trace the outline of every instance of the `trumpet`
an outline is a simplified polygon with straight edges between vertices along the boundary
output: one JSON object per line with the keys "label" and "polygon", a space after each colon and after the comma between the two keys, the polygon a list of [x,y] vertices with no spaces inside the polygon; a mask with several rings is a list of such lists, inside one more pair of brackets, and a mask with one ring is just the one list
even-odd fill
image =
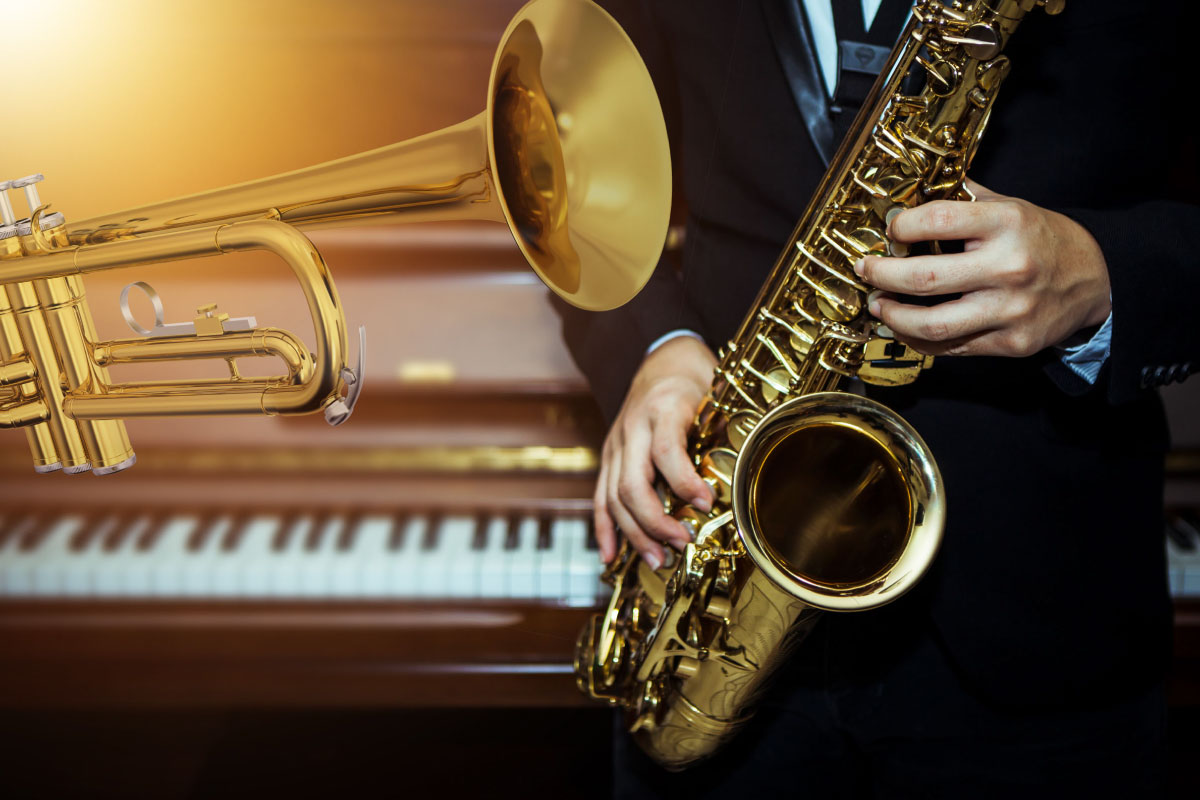
{"label": "trumpet", "polygon": [[[73,223],[40,200],[40,174],[0,184],[0,428],[24,428],[37,472],[111,474],[137,462],[123,421],[128,418],[202,415],[323,413],[331,426],[349,419],[362,387],[365,331],[360,327],[357,361],[350,364],[345,316],[329,268],[302,229],[396,221],[489,220],[506,223],[531,267],[549,288],[571,304],[594,311],[614,308],[629,300],[648,280],[667,237],[671,184],[666,128],[650,76],[631,42],[613,18],[589,0],[531,0],[510,22],[494,55],[485,110],[462,123],[402,142],[300,170]],[[147,283],[132,282],[121,295],[121,309],[135,337],[100,341],[85,297],[84,274],[256,250],[271,253],[290,267],[306,298],[315,333],[315,349],[287,330],[258,326],[254,318],[231,319],[212,305],[202,306],[192,322],[163,323],[161,302]],[[229,364],[229,378],[113,383],[108,370],[115,365],[216,358]],[[127,306],[132,288],[147,292],[157,314],[153,329],[140,327]],[[237,360],[266,357],[282,361],[281,375],[242,377]],[[28,214],[18,219],[9,193],[23,192]]]}

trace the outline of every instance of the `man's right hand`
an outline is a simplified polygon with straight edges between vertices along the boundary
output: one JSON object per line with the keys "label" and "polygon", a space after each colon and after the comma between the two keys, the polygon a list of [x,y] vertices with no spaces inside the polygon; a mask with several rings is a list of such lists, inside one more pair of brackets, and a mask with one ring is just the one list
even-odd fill
{"label": "man's right hand", "polygon": [[618,528],[646,561],[656,568],[665,560],[661,542],[669,543],[681,549],[692,537],[682,524],[666,514],[653,486],[658,471],[677,495],[703,511],[711,510],[712,491],[697,473],[687,452],[687,435],[699,404],[708,392],[717,358],[703,342],[689,335],[671,339],[646,356],[634,379],[604,444],[594,502],[595,530],[602,559],[607,563],[615,557]]}

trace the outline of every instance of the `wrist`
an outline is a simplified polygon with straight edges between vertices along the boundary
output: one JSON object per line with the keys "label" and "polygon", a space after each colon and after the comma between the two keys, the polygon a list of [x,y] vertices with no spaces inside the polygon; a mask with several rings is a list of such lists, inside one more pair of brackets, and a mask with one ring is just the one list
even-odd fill
{"label": "wrist", "polygon": [[717,363],[716,357],[704,342],[690,335],[671,339],[663,343],[645,357],[634,381],[654,382],[667,378],[683,379],[696,386],[703,394],[711,384],[713,371]]}

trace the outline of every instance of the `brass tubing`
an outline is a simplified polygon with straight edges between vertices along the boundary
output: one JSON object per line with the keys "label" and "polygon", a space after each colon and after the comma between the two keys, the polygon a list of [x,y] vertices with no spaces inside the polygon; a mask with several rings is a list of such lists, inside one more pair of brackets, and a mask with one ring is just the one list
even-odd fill
{"label": "brass tubing", "polygon": [[316,368],[312,377],[301,385],[269,390],[263,395],[262,410],[266,414],[303,413],[318,410],[339,393],[341,370],[346,362],[348,349],[345,322],[336,288],[322,257],[306,236],[285,223],[264,220],[232,224],[218,231],[218,242],[224,252],[231,252],[263,249],[275,253],[292,268],[305,295],[314,325],[316,341],[314,356]]}
{"label": "brass tubing", "polygon": [[[287,366],[287,375],[272,381],[293,384],[309,381],[315,368],[312,356],[302,342],[289,332],[272,328],[260,328],[249,331],[230,332],[218,337],[197,337],[193,336],[131,339],[108,341],[96,347],[95,356],[97,364],[108,366],[119,364],[142,363],[170,360],[185,360],[276,356]],[[167,386],[177,382],[165,381],[158,385]],[[130,385],[118,384],[114,389]]]}
{"label": "brass tubing", "polygon": [[489,168],[486,111],[456,125],[378,149],[304,169],[74,223],[69,234],[72,243],[77,244],[170,229],[174,227],[200,225],[277,212],[283,220],[297,226],[343,225],[356,219],[372,220],[382,215],[404,212],[406,222],[452,218],[504,221]]}
{"label": "brass tubing", "polygon": [[36,377],[36,370],[31,361],[22,360],[14,363],[0,364],[0,385],[5,387],[30,381]]}
{"label": "brass tubing", "polygon": [[[287,224],[267,218],[198,229],[188,229],[145,238],[87,245],[39,258],[36,270],[44,277],[60,277],[127,266],[242,251],[265,250],[276,254],[291,267],[304,293],[314,325],[316,345],[311,368],[304,366],[303,345],[293,338],[271,332],[252,341],[249,351],[230,352],[222,344],[230,334],[213,338],[214,345],[177,343],[174,338],[162,343],[147,339],[140,351],[140,360],[150,360],[155,348],[181,350],[196,348],[194,357],[250,355],[270,351],[298,369],[299,382],[289,386],[230,381],[228,393],[212,394],[212,384],[204,384],[204,395],[185,382],[175,386],[179,393],[168,397],[120,394],[114,386],[106,392],[70,393],[62,402],[67,416],[85,420],[174,415],[267,413],[305,413],[322,409],[338,392],[347,350],[345,324],[335,286],[322,258],[307,237]],[[0,267],[0,281],[13,279],[26,266],[21,262]],[[110,363],[109,344],[100,343],[95,351],[103,363]]]}
{"label": "brass tubing", "polygon": [[[59,381],[60,369],[54,345],[31,282],[9,283],[5,287],[15,322],[26,351],[41,378],[39,382],[48,414],[46,421],[54,452],[67,473],[85,472],[90,466],[86,449],[77,426],[63,412],[63,391]],[[18,264],[41,260],[35,258],[22,258]],[[39,455],[35,452],[35,466]]]}
{"label": "brass tubing", "polygon": [[65,398],[65,410],[73,419],[98,419],[159,417],[166,416],[211,416],[277,413],[266,410],[265,397],[274,387],[246,381],[246,388],[233,388],[218,393],[212,385],[176,386],[174,395],[161,390],[141,395],[133,394],[73,395]]}
{"label": "brass tubing", "polygon": [[25,403],[15,406],[0,409],[0,429],[18,427],[24,427],[49,420],[49,412],[44,402],[39,399],[34,401]]}
{"label": "brass tubing", "polygon": [[[36,471],[40,473],[53,472],[62,467],[49,426],[45,421],[25,426],[24,430]],[[0,360],[11,361],[25,354],[24,345],[9,302],[7,292],[0,290]],[[14,236],[0,241],[0,263],[7,259],[14,259],[23,256],[19,240]],[[40,396],[35,383],[27,383],[19,387],[20,395],[29,401]]]}
{"label": "brass tubing", "polygon": [[[94,365],[90,356],[91,344],[84,333],[84,325],[81,319],[86,307],[66,277],[34,281],[34,287],[50,334],[54,341],[68,389],[66,397],[77,391],[104,393],[106,388],[94,371]],[[93,469],[103,475],[110,472],[112,467],[128,466],[134,454],[124,424],[119,420],[75,420]]]}

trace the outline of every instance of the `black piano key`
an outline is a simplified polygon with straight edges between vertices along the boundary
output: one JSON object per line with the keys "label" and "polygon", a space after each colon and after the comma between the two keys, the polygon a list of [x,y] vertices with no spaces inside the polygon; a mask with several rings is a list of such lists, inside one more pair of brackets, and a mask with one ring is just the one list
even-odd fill
{"label": "black piano key", "polygon": [[510,551],[518,549],[519,545],[519,531],[521,519],[520,515],[516,514],[512,514],[508,517],[504,543],[504,549]]}
{"label": "black piano key", "polygon": [[1176,516],[1176,524],[1181,528],[1189,535],[1196,546],[1200,546],[1200,512],[1195,509],[1188,508],[1179,511]]}
{"label": "black piano key", "polygon": [[553,517],[549,515],[540,515],[538,519],[537,546],[537,550],[547,550],[551,548],[552,544],[552,537],[551,530],[553,522]]}
{"label": "black piano key", "polygon": [[400,513],[393,516],[392,529],[389,539],[388,550],[394,552],[399,551],[403,547],[408,518],[407,514]]}
{"label": "black piano key", "polygon": [[15,514],[8,518],[5,525],[0,530],[0,547],[5,546],[10,540],[15,541],[19,541],[36,521],[36,517],[30,513],[26,512],[19,514]]}
{"label": "black piano key", "polygon": [[280,519],[280,524],[273,537],[271,548],[273,552],[282,552],[286,550],[290,541],[293,530],[298,524],[299,520],[299,515],[295,514],[289,514]]}
{"label": "black piano key", "polygon": [[1180,548],[1186,550],[1193,550],[1194,546],[1187,535],[1183,528],[1179,526],[1179,519],[1173,515],[1168,515],[1164,527],[1166,537]]}
{"label": "black piano key", "polygon": [[341,552],[349,551],[356,540],[361,523],[361,515],[357,513],[347,513],[345,517],[343,526],[338,538],[336,549]]}
{"label": "black piano key", "polygon": [[17,543],[17,548],[23,552],[29,552],[36,549],[48,535],[53,526],[55,517],[36,517],[34,521],[21,535]]}
{"label": "black piano key", "polygon": [[486,550],[488,543],[488,532],[490,520],[490,515],[480,513],[475,520],[475,527],[471,545],[471,549],[477,551]]}
{"label": "black piano key", "polygon": [[314,552],[318,550],[325,534],[327,523],[327,515],[313,515],[312,525],[305,540],[304,549],[309,552]]}
{"label": "black piano key", "polygon": [[440,538],[440,530],[442,521],[443,513],[439,511],[431,513],[427,516],[427,526],[424,532],[421,544],[421,549],[427,551],[436,549]]}
{"label": "black piano key", "polygon": [[186,549],[190,552],[198,552],[202,550],[206,543],[210,532],[214,527],[215,520],[210,517],[201,517],[189,536]]}
{"label": "black piano key", "polygon": [[220,544],[220,550],[227,553],[236,551],[240,545],[250,524],[250,517],[243,515],[239,515],[233,522],[226,531]]}
{"label": "black piano key", "polygon": [[120,548],[124,541],[127,533],[132,531],[130,518],[117,518],[112,526],[103,537],[101,541],[101,548],[106,552],[114,552]]}
{"label": "black piano key", "polygon": [[115,512],[106,512],[97,516],[94,524],[90,521],[80,528],[71,539],[70,546],[73,551],[82,552],[98,541],[103,541],[109,534],[121,521],[121,516]]}
{"label": "black piano key", "polygon": [[142,532],[135,545],[135,549],[140,552],[145,552],[150,550],[161,538],[168,525],[169,517],[163,516],[151,521]]}

